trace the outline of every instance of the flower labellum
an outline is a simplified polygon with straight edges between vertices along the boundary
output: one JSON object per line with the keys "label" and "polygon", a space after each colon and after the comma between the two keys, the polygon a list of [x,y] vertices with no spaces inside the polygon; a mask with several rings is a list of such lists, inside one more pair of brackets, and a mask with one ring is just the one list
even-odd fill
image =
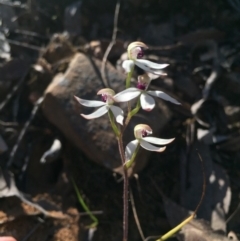
{"label": "flower labellum", "polygon": [[139,41],[135,42],[134,42],[130,44],[129,45],[127,49],[128,54],[128,58],[131,59],[142,58],[144,55],[144,49],[148,49],[148,46],[142,42],[137,42]]}
{"label": "flower labellum", "polygon": [[146,74],[145,74],[138,76],[138,79],[137,88],[141,90],[146,90],[149,85],[151,81],[150,77]]}
{"label": "flower labellum", "polygon": [[110,105],[114,103],[114,101],[113,97],[115,94],[115,93],[112,89],[106,88],[104,89],[100,89],[102,90],[98,91],[97,95],[101,95],[102,99],[102,101]]}
{"label": "flower labellum", "polygon": [[102,99],[102,101],[95,101],[82,99],[76,96],[74,96],[75,100],[80,104],[87,107],[101,107],[94,112],[88,115],[82,114],[80,115],[87,119],[92,119],[97,118],[105,114],[109,111],[111,111],[113,114],[116,120],[119,124],[123,125],[124,114],[122,109],[118,107],[113,105],[114,101],[113,97],[115,93],[112,89],[106,88],[99,91],[98,91],[97,95],[101,95]]}
{"label": "flower labellum", "polygon": [[147,72],[157,75],[165,75],[161,69],[162,69],[168,66],[168,64],[159,64],[152,62],[148,60],[142,59],[144,55],[144,49],[148,49],[147,45],[141,42],[134,42],[129,45],[127,50],[128,54],[128,60],[123,61],[122,67],[124,68],[127,73],[130,73],[135,65]]}
{"label": "flower labellum", "polygon": [[144,124],[140,124],[136,126],[135,125],[134,131],[134,135],[136,139],[142,139],[140,138],[145,137],[151,134],[152,134],[152,130],[148,125]]}

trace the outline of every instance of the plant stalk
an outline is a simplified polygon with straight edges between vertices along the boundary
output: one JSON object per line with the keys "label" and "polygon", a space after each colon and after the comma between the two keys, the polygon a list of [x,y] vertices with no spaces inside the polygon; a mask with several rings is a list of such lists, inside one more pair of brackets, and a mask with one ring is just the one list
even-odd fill
{"label": "plant stalk", "polygon": [[123,169],[123,178],[124,176],[123,182],[124,180],[123,187],[123,241],[127,241],[128,239],[128,208],[129,210],[128,203],[128,195],[129,183],[127,170],[125,166],[125,157],[123,144],[122,137],[122,133],[121,133],[118,139],[118,143],[119,151],[121,157]]}

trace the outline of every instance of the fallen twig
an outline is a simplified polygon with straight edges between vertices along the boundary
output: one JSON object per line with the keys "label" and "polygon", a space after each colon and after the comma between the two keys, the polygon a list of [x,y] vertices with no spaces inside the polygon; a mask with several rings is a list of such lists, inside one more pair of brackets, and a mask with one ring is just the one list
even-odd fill
{"label": "fallen twig", "polygon": [[27,43],[24,43],[17,41],[9,39],[6,39],[6,41],[10,44],[26,48],[33,50],[38,51],[38,52],[42,50],[42,48],[37,46],[31,45]]}
{"label": "fallen twig", "polygon": [[10,154],[10,157],[7,163],[7,168],[10,168],[12,164],[16,153],[27,130],[28,130],[29,126],[34,118],[39,109],[41,102],[42,104],[43,98],[42,96],[36,103],[31,113],[31,115],[29,119],[25,124],[17,140],[17,142],[14,146]]}
{"label": "fallen twig", "polygon": [[117,4],[116,5],[114,17],[114,25],[113,30],[112,39],[107,48],[104,54],[101,67],[101,74],[103,82],[105,86],[106,87],[110,87],[110,84],[108,78],[106,76],[105,69],[107,58],[110,52],[116,41],[116,38],[118,29],[117,24],[118,26],[118,19],[120,7],[120,1],[122,0],[118,0]]}
{"label": "fallen twig", "polygon": [[5,100],[1,103],[0,104],[0,113],[3,110],[12,98],[20,88],[24,82],[25,79],[29,71],[29,69],[28,69],[20,80],[13,88],[11,92],[6,96]]}
{"label": "fallen twig", "polygon": [[145,239],[140,223],[137,213],[134,199],[131,187],[130,189],[130,199],[133,213],[135,221],[136,224],[140,235],[143,241],[145,240]]}

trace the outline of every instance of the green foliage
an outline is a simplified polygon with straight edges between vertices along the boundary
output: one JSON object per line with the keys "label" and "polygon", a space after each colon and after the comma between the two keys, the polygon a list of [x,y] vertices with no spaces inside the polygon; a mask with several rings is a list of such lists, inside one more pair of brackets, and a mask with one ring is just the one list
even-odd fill
{"label": "green foliage", "polygon": [[92,213],[85,202],[84,201],[84,200],[81,195],[79,190],[74,180],[73,179],[72,177],[71,179],[72,183],[74,188],[77,195],[78,200],[83,209],[84,209],[92,220],[93,222],[90,226],[89,224],[89,228],[92,228],[97,227],[97,226],[99,222],[97,218]]}

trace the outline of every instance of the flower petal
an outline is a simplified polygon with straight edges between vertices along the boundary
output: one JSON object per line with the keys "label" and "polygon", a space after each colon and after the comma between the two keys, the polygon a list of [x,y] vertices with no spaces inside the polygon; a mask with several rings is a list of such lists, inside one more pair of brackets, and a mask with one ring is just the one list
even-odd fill
{"label": "flower petal", "polygon": [[115,95],[115,91],[109,88],[105,88],[100,90],[97,92],[97,95],[108,94],[106,95],[111,95],[111,96]]}
{"label": "flower petal", "polygon": [[131,72],[134,66],[134,61],[132,60],[125,60],[124,62],[123,60],[122,66],[126,72],[127,73]]}
{"label": "flower petal", "polygon": [[105,105],[105,106],[100,107],[100,108],[91,114],[87,115],[83,114],[80,115],[87,119],[92,119],[97,118],[103,115],[108,112],[109,107]]}
{"label": "flower petal", "polygon": [[130,43],[127,49],[129,51],[130,51],[135,48],[138,47],[146,49],[149,47],[144,43],[139,41],[134,41],[136,42],[132,42],[131,45]]}
{"label": "flower petal", "polygon": [[142,138],[140,141],[141,148],[142,147],[147,150],[152,151],[158,152],[162,152],[167,148],[165,147],[159,147],[161,148],[152,145],[144,140]]}
{"label": "flower petal", "polygon": [[155,106],[155,102],[153,98],[149,95],[146,93],[142,93],[140,97],[140,101],[142,109],[146,111],[151,111]]}
{"label": "flower petal", "polygon": [[126,147],[125,149],[125,153],[126,161],[132,160],[131,159],[133,154],[136,149],[139,142],[138,140],[134,140],[130,142],[129,142]]}
{"label": "flower petal", "polygon": [[170,96],[165,93],[161,91],[147,91],[147,93],[153,96],[163,99],[167,101],[169,101],[175,104],[180,105],[180,103],[176,100]]}
{"label": "flower petal", "polygon": [[162,76],[167,76],[167,75],[164,71],[160,70],[154,70],[150,69],[149,73],[151,73],[155,75]]}
{"label": "flower petal", "polygon": [[117,122],[122,125],[123,125],[124,113],[122,109],[116,106],[111,105],[110,108],[112,112],[116,119],[116,123]]}
{"label": "flower petal", "polygon": [[160,70],[167,67],[170,64],[160,64],[152,62],[148,60],[142,59],[136,59],[135,64],[139,67],[143,69],[144,69],[144,67],[154,70]]}
{"label": "flower petal", "polygon": [[160,77],[158,76],[160,75],[158,75],[148,72],[147,74],[150,79],[150,80],[154,80]]}
{"label": "flower petal", "polygon": [[142,140],[146,141],[153,144],[160,145],[165,145],[170,143],[176,138],[168,139],[164,139],[153,137],[143,137]]}
{"label": "flower petal", "polygon": [[102,101],[95,101],[82,99],[76,96],[74,96],[75,100],[82,105],[88,107],[99,107],[105,105],[106,105],[106,103]]}
{"label": "flower petal", "polygon": [[135,98],[141,94],[141,91],[139,89],[132,87],[133,88],[129,88],[115,95],[113,98],[116,102],[126,102]]}

